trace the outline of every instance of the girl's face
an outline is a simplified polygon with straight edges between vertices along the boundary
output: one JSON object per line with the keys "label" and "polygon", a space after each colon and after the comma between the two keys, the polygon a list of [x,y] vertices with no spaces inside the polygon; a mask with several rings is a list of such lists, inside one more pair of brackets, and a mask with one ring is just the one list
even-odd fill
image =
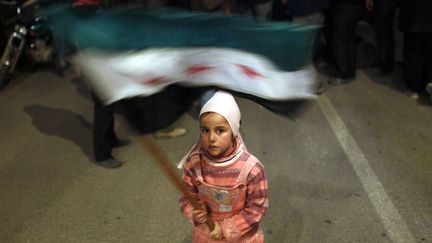
{"label": "girl's face", "polygon": [[200,140],[203,147],[212,157],[217,158],[221,158],[226,156],[230,154],[234,148],[233,143],[233,134],[231,128],[225,118],[219,114],[212,112],[204,113],[200,118]]}

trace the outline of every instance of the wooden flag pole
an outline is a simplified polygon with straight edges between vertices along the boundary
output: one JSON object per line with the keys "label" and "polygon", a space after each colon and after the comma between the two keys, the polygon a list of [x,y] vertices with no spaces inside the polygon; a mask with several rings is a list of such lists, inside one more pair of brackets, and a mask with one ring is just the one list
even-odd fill
{"label": "wooden flag pole", "polygon": [[[202,207],[197,201],[191,194],[186,187],[183,182],[177,175],[175,169],[170,165],[169,161],[164,154],[154,142],[150,136],[146,135],[139,139],[140,143],[142,144],[144,148],[150,155],[163,172],[164,172],[173,184],[189,201],[192,205],[194,209],[202,209]],[[214,228],[214,223],[209,217],[205,223],[211,232]]]}

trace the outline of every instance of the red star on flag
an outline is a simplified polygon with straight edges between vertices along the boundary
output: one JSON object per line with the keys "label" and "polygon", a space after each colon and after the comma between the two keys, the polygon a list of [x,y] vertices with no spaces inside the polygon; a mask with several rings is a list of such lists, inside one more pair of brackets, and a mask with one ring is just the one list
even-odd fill
{"label": "red star on flag", "polygon": [[206,72],[211,69],[213,69],[213,67],[200,65],[195,65],[191,66],[184,71],[189,75],[193,75],[194,74]]}
{"label": "red star on flag", "polygon": [[259,73],[255,70],[250,67],[249,67],[245,65],[239,64],[234,64],[238,67],[239,67],[242,72],[249,77],[252,78],[260,77],[264,77],[263,75]]}
{"label": "red star on flag", "polygon": [[136,81],[141,84],[156,85],[160,83],[164,80],[165,77],[163,76],[157,76],[159,77],[154,77],[149,79],[141,80]]}

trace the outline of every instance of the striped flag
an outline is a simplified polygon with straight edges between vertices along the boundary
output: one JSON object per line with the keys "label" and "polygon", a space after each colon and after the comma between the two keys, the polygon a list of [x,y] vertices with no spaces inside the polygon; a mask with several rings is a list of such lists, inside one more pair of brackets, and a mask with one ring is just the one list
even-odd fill
{"label": "striped flag", "polygon": [[156,93],[173,84],[189,87],[205,87],[214,86],[271,100],[307,99],[313,97],[313,83],[315,79],[313,69],[304,69],[288,72],[280,71],[265,58],[257,55],[234,49],[212,48],[167,48],[137,51],[125,54],[108,54],[89,51],[81,53],[75,57],[74,62],[89,78],[92,89],[96,91],[102,101],[108,104],[126,98],[138,96],[148,96]]}
{"label": "striped flag", "polygon": [[313,47],[318,26],[309,26],[285,23],[259,22],[251,18],[213,13],[190,12],[170,9],[152,10],[140,8],[103,10],[87,16],[77,15],[72,8],[57,7],[46,10],[46,15],[53,19],[57,30],[54,34],[78,48],[78,52],[73,59],[73,63],[79,67],[88,79],[89,84],[104,103],[109,104],[126,98],[151,96],[173,85],[188,87],[215,87],[242,94],[247,98],[269,104],[283,104],[287,101],[306,100],[314,97],[313,87],[316,80],[316,73],[311,64]]}

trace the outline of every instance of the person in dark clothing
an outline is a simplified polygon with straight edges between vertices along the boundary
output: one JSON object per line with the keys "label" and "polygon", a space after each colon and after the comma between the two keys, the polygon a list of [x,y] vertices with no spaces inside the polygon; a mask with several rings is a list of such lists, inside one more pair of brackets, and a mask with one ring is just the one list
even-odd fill
{"label": "person in dark clothing", "polygon": [[332,84],[348,83],[354,80],[356,75],[356,43],[355,34],[356,28],[359,22],[364,16],[366,12],[366,4],[365,0],[334,0],[331,2],[332,12],[332,32],[331,37],[333,54],[335,62],[335,78],[330,80],[329,83]]}
{"label": "person in dark clothing", "polygon": [[[123,146],[129,144],[130,140],[119,140],[115,134],[114,125],[114,113],[113,115],[114,104],[108,105],[103,104],[96,95],[92,91],[92,96],[94,105],[93,116],[93,151],[96,164],[106,168],[119,168],[123,163],[113,157],[111,153],[113,147]],[[92,16],[100,7],[103,2],[100,0],[74,0],[73,5],[74,13],[78,16],[83,18]],[[61,45],[65,45],[63,41]],[[65,55],[60,57],[65,58]]]}
{"label": "person in dark clothing", "polygon": [[401,0],[400,16],[399,25],[400,29],[403,33],[403,49],[404,77],[405,83],[408,89],[409,96],[414,99],[418,99],[420,94],[425,93],[427,83],[432,83],[432,1],[418,0]]}
{"label": "person in dark clothing", "polygon": [[0,56],[3,52],[4,48],[6,45],[7,39],[6,32],[6,28],[4,24],[3,23],[2,19],[0,17]]}
{"label": "person in dark clothing", "polygon": [[399,5],[399,0],[368,0],[369,3],[367,5],[369,10],[373,9],[374,24],[375,37],[377,45],[377,50],[375,59],[372,66],[379,68],[379,73],[382,75],[386,75],[391,73],[394,71],[395,59],[395,44],[394,21],[396,11]]}
{"label": "person in dark clothing", "polygon": [[119,147],[124,146],[129,144],[131,142],[128,140],[119,140],[115,134],[114,125],[114,113],[113,115],[114,104],[108,105],[104,105],[99,99],[96,95],[92,94],[94,104],[93,125],[93,151],[96,162],[99,165],[106,168],[115,168],[120,167],[123,163],[112,156],[111,152],[113,147]]}

